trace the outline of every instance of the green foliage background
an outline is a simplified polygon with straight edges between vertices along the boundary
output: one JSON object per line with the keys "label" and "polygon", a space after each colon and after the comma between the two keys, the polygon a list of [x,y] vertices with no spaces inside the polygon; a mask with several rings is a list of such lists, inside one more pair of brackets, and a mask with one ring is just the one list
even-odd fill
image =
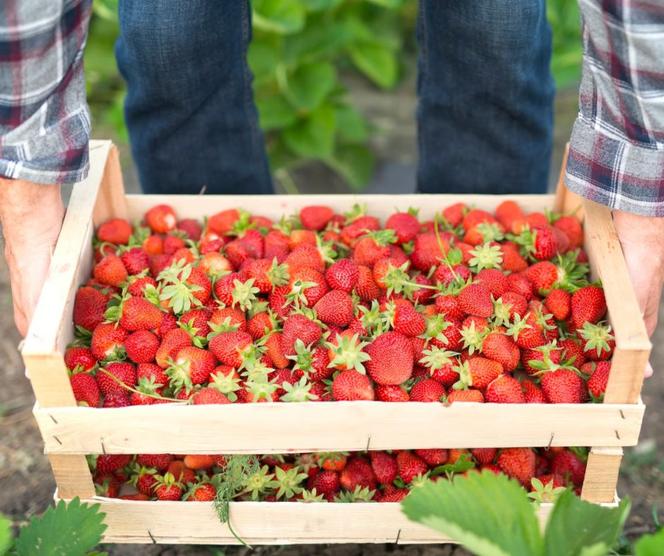
{"label": "green foliage background", "polygon": [[[285,171],[314,160],[322,162],[341,175],[352,189],[360,190],[370,180],[374,167],[374,156],[369,146],[372,129],[354,106],[341,76],[357,72],[379,89],[389,90],[397,85],[415,56],[414,29],[417,10],[417,0],[252,0],[254,36],[249,53],[249,62],[255,76],[254,89],[262,127],[265,132],[272,169],[278,176]],[[123,115],[124,86],[116,67],[112,48],[118,33],[117,0],[94,0],[94,11],[86,53],[86,66],[89,100],[96,122],[113,129],[121,141],[128,141]],[[578,81],[582,53],[578,8],[575,0],[548,0],[548,12],[554,35],[553,73],[560,88]]]}

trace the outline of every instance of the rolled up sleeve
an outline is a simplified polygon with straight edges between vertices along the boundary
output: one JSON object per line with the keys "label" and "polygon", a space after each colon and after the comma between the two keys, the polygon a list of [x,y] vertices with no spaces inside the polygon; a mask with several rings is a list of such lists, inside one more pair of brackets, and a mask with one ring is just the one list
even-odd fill
{"label": "rolled up sleeve", "polygon": [[664,216],[664,4],[659,0],[579,0],[583,20],[584,52],[583,73],[579,99],[579,113],[572,132],[566,170],[566,184],[573,191],[587,198],[615,209],[651,216]]}
{"label": "rolled up sleeve", "polygon": [[91,8],[91,0],[0,0],[0,176],[47,184],[60,184],[81,181],[88,173],[88,143],[90,131],[90,118],[86,100],[85,82],[83,72],[83,56]]}

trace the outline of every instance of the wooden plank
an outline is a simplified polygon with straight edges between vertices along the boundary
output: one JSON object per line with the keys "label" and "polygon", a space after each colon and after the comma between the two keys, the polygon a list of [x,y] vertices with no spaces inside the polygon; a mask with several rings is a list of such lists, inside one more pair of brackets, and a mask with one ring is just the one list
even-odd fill
{"label": "wooden plank", "polygon": [[568,214],[574,214],[581,218],[583,217],[583,198],[577,194],[569,190],[565,183],[565,176],[569,145],[566,145],[563,157],[555,192],[555,199],[553,209],[557,212]]}
{"label": "wooden plank", "polygon": [[607,207],[585,200],[584,204],[585,220],[585,245],[595,277],[601,279],[605,293],[610,321],[616,340],[616,349],[613,359],[611,372],[605,396],[605,403],[635,403],[639,398],[643,380],[643,373],[650,354],[651,346],[630,279],[610,211]]}
{"label": "wooden plank", "polygon": [[79,455],[49,454],[48,457],[58,489],[59,495],[63,498],[68,499],[76,497],[83,498],[90,498],[96,495],[92,479],[85,456]]}
{"label": "wooden plank", "polygon": [[171,196],[165,195],[127,195],[128,213],[130,220],[140,219],[147,210],[155,205],[164,203],[173,205],[180,218],[204,218],[224,209],[243,207],[254,213],[277,220],[283,216],[296,212],[307,205],[324,204],[339,212],[348,211],[355,204],[366,204],[369,208],[368,213],[379,218],[385,218],[397,210],[405,210],[409,207],[420,208],[420,218],[429,219],[438,211],[461,200],[471,205],[492,211],[503,200],[512,199],[518,202],[523,209],[540,211],[553,206],[554,195],[464,195],[440,194],[372,195],[343,195],[299,195],[295,196],[281,195],[264,196],[258,195],[218,195],[214,196],[186,195]]}
{"label": "wooden plank", "polygon": [[[232,502],[230,513],[233,527],[244,540],[253,545],[313,544],[320,543],[392,543],[401,544],[424,543],[450,543],[455,541],[426,527],[409,521],[396,503],[312,504],[289,502],[274,503],[258,502]],[[218,545],[239,544],[226,525],[221,524],[210,502],[142,502],[96,497],[86,502],[100,505],[108,528],[104,536],[104,542],[119,543],[201,544]],[[552,504],[542,504],[537,514],[543,527],[552,508]],[[613,501],[605,506],[613,507],[617,504]]]}
{"label": "wooden plank", "polygon": [[608,446],[636,445],[644,411],[643,404],[481,404],[459,403],[450,405],[423,403],[396,404],[377,402],[350,402],[314,403],[241,404],[196,406],[178,405],[160,405],[105,409],[89,408],[36,408],[35,413],[48,453],[271,453],[381,449],[484,447],[588,446],[601,443]]}
{"label": "wooden plank", "polygon": [[588,458],[584,483],[582,489],[581,498],[590,502],[597,503],[603,503],[611,501],[614,499],[623,452],[621,448],[607,447],[593,447],[590,452]]}
{"label": "wooden plank", "polygon": [[127,218],[127,205],[122,174],[119,157],[119,150],[112,144],[105,164],[104,173],[99,192],[94,208],[93,220],[96,226],[113,217],[120,218]]}

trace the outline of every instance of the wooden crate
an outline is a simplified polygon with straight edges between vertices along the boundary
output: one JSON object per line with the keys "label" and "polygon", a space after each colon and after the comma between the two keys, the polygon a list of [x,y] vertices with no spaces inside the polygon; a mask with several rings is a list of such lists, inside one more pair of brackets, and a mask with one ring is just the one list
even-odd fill
{"label": "wooden crate", "polygon": [[[90,148],[91,170],[88,179],[75,185],[50,269],[22,353],[37,400],[34,411],[58,487],[58,497],[66,499],[77,497],[101,502],[109,525],[105,538],[110,542],[225,543],[235,542],[225,525],[220,524],[209,504],[189,502],[131,502],[96,497],[85,453],[263,453],[440,447],[591,446],[582,498],[594,502],[613,505],[623,447],[637,444],[644,408],[639,397],[650,345],[633,292],[609,209],[568,193],[561,181],[556,195],[497,196],[463,195],[463,201],[490,210],[507,197],[529,210],[581,208],[585,221],[585,245],[595,277],[602,279],[617,344],[604,404],[515,405],[354,402],[199,406],[161,405],[115,409],[77,408],[62,355],[72,336],[72,311],[76,288],[88,278],[93,260],[91,243],[95,225],[113,216],[138,220],[149,207],[162,202],[173,203],[180,217],[199,217],[239,205],[274,219],[310,204],[327,204],[342,212],[356,202],[367,203],[372,214],[384,218],[398,207],[418,206],[422,218],[431,218],[437,210],[460,199],[456,195],[214,196],[184,196],[128,195],[124,193],[117,151],[109,141],[93,141]],[[355,504],[351,505],[233,502],[232,519],[239,534],[251,542],[262,544],[326,542],[444,542],[444,538],[405,520],[396,504]],[[543,520],[550,508],[542,506]]]}

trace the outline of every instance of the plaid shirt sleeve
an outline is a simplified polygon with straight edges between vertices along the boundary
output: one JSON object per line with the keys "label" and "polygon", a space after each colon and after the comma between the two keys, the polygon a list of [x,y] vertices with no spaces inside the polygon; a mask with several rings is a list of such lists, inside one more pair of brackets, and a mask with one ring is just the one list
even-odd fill
{"label": "plaid shirt sleeve", "polygon": [[579,0],[584,26],[584,62],[579,104],[580,110],[572,132],[566,171],[566,183],[571,190],[587,198],[615,209],[650,216],[664,216],[664,2],[660,0]]}
{"label": "plaid shirt sleeve", "polygon": [[59,184],[79,181],[86,176],[88,168],[88,142],[90,130],[90,119],[85,97],[85,84],[83,72],[83,55],[92,0],[0,0],[0,176],[48,184]]}

